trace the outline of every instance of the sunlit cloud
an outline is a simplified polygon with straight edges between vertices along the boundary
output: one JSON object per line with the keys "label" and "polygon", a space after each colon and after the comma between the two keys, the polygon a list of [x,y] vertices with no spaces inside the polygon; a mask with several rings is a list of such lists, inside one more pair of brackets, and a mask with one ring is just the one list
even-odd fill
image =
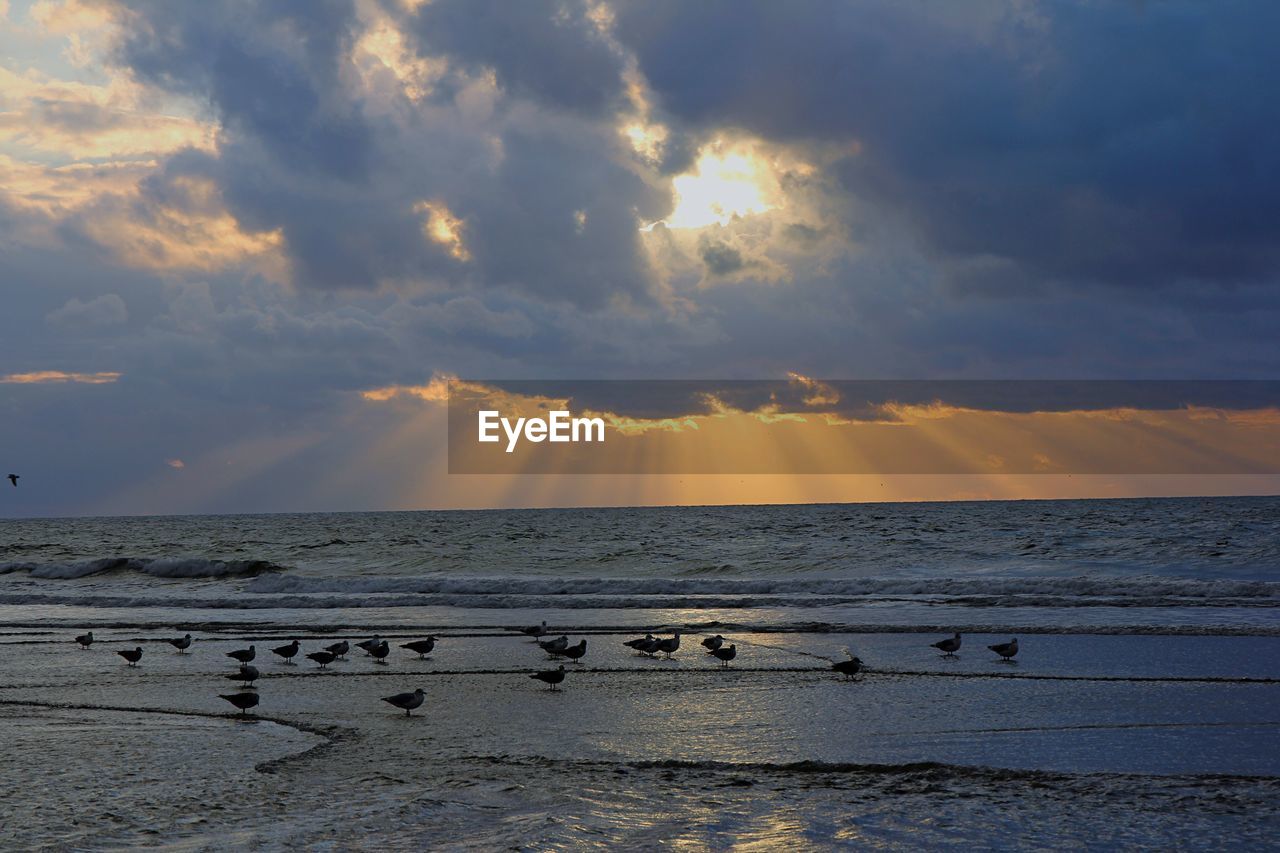
{"label": "sunlit cloud", "polygon": [[430,240],[446,248],[450,255],[457,260],[464,262],[471,260],[471,255],[463,240],[463,232],[464,222],[453,214],[442,201],[421,201],[414,207],[415,212],[424,213],[426,217],[423,226],[423,234]]}
{"label": "sunlit cloud", "polygon": [[[768,164],[745,146],[716,141],[702,148],[691,171],[671,179],[676,203],[671,214],[660,222],[674,229],[701,228],[713,225],[725,226],[737,219],[766,212],[782,203],[776,177],[771,172]],[[659,223],[652,223],[644,227],[651,229]]]}
{"label": "sunlit cloud", "polygon": [[114,383],[123,375],[119,372],[97,372],[87,373],[47,370],[21,373],[13,373],[0,376],[0,384],[61,384],[65,383],[98,385]]}

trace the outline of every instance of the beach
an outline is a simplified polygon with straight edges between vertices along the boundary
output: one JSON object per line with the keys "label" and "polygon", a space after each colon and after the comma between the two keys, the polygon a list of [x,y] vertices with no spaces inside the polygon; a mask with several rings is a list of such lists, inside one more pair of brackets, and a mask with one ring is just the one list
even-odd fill
{"label": "beach", "polygon": [[[0,582],[0,730],[6,742],[5,847],[468,849],[932,847],[1271,846],[1280,822],[1280,643],[1277,499],[1217,499],[371,514],[8,521]],[[255,646],[259,704],[243,719],[220,695],[237,693],[229,651]],[[338,640],[377,636],[392,649],[383,665],[356,649],[323,669],[303,656]],[[588,641],[581,664],[552,659],[518,629],[546,621],[549,636]],[[683,632],[673,660],[636,654],[624,640]],[[410,717],[379,699],[418,687],[427,699]],[[699,643],[718,633],[738,655],[724,668]],[[564,664],[568,675],[555,692],[529,675]],[[848,681],[831,669],[849,650],[866,670]],[[398,645],[430,634],[440,639],[426,660]],[[956,630],[964,642],[955,658],[930,647]],[[296,638],[303,649],[291,665],[269,651]],[[986,649],[1016,636],[1020,651],[1011,662]],[[195,640],[185,655],[165,641],[189,632]],[[135,668],[114,653],[135,646],[145,651]],[[71,638],[92,628],[96,642],[84,651]]]}

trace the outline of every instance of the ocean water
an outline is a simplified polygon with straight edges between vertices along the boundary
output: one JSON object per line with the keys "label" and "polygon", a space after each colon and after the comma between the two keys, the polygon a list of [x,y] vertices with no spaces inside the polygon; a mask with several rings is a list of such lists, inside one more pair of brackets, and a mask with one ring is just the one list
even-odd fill
{"label": "ocean water", "polygon": [[[1093,501],[0,520],[0,729],[5,777],[22,781],[0,788],[0,843],[7,847],[151,846],[176,849],[319,846],[335,849],[829,848],[833,847],[1274,846],[1280,823],[1280,498]],[[527,676],[558,664],[515,629],[540,622],[589,646],[557,692]],[[377,634],[393,646],[385,665],[358,651],[322,670],[303,656],[289,664],[269,651],[296,637],[307,651]],[[245,720],[218,695],[237,691],[227,650],[256,646],[261,705]],[[667,636],[684,634],[674,658],[638,656],[621,642],[647,632]],[[410,719],[378,698],[418,686],[428,699]],[[698,641],[720,633],[739,653],[728,669],[706,655]],[[850,650],[868,669],[850,682],[829,669]],[[425,661],[397,645],[431,632],[441,640]],[[958,657],[941,657],[929,644],[957,630],[965,637]],[[1003,662],[985,647],[1018,636],[1015,661]],[[178,655],[163,639],[191,632],[191,653]],[[113,652],[138,645],[145,655],[135,669]],[[84,652],[70,638],[91,628],[99,642]]]}

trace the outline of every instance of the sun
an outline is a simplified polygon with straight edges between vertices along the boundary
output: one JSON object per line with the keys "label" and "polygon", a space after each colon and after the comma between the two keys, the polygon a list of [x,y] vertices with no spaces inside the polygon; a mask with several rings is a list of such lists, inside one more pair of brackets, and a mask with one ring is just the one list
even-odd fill
{"label": "sun", "polygon": [[[672,229],[693,229],[716,225],[725,226],[737,219],[770,211],[776,207],[770,200],[776,181],[768,164],[762,161],[746,148],[730,148],[718,141],[702,148],[692,170],[671,180],[676,202],[672,214],[659,222]],[[644,230],[651,230],[658,222],[645,225]]]}

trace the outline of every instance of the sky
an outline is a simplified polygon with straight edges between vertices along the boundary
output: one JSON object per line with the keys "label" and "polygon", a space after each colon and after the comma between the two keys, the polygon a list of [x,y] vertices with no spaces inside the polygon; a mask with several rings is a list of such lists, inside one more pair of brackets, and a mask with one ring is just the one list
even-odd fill
{"label": "sky", "polygon": [[[1275,475],[1013,473],[994,463],[980,474],[679,476],[660,466],[609,475],[449,475],[441,384],[450,378],[652,380],[1271,380],[1280,375],[1280,70],[1274,49],[1280,6],[1264,2],[974,0],[960,4],[900,0],[499,2],[495,0],[207,0],[0,0],[0,467],[21,475],[20,486],[0,489],[0,516],[576,505],[1276,493]],[[1081,430],[1101,412],[1166,440],[1263,451],[1276,446],[1276,400],[1204,408],[1187,399],[1163,412],[1122,401],[1081,414]],[[989,460],[992,425],[1026,413],[971,410],[944,395],[899,420]],[[736,412],[745,428],[794,423],[766,404]]]}

